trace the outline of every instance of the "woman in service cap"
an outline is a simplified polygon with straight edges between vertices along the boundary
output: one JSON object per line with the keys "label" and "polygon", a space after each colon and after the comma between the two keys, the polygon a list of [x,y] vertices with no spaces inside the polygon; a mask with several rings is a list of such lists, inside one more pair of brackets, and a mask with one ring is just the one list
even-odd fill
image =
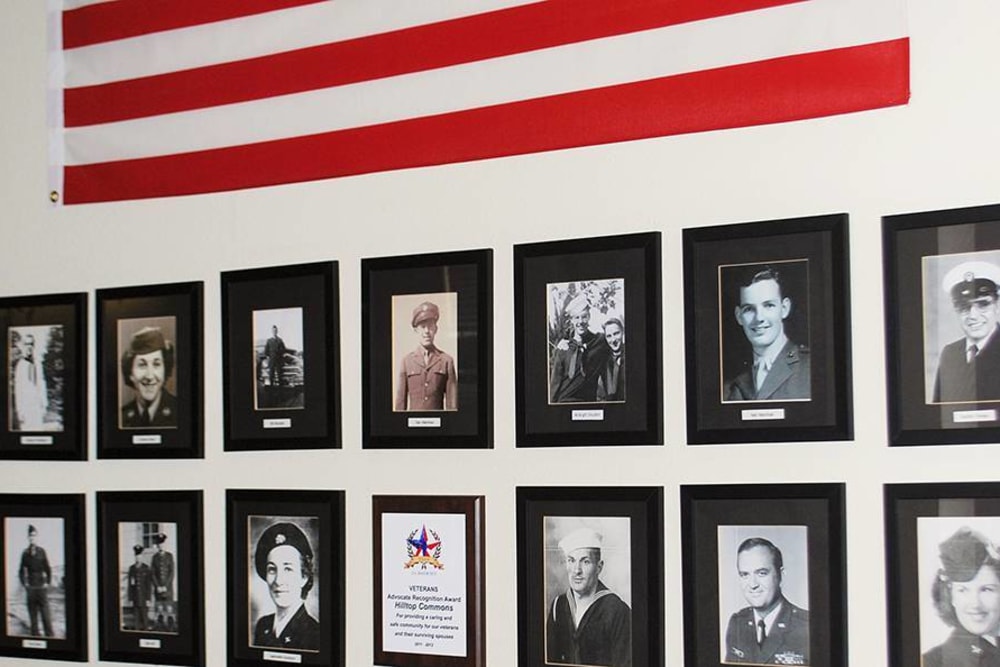
{"label": "woman in service cap", "polygon": [[946,641],[923,655],[922,667],[989,667],[1000,666],[1000,649],[997,645],[1000,628],[1000,559],[993,545],[983,536],[967,527],[963,527],[939,545],[940,566],[932,588],[932,597],[937,611],[942,620],[954,629]]}
{"label": "woman in service cap", "polygon": [[169,428],[177,426],[177,411],[176,398],[166,390],[165,384],[172,374],[174,366],[174,349],[172,343],[165,339],[159,327],[145,327],[133,334],[121,358],[121,371],[124,383],[134,391],[134,398],[121,408],[121,428]]}
{"label": "woman in service cap", "polygon": [[257,542],[255,557],[255,568],[257,573],[266,583],[277,612],[260,618],[255,626],[253,645],[260,647],[279,647],[285,649],[312,651],[319,651],[319,624],[307,611],[304,602],[314,583],[314,557],[308,539],[300,528],[294,524],[280,521],[267,528]]}

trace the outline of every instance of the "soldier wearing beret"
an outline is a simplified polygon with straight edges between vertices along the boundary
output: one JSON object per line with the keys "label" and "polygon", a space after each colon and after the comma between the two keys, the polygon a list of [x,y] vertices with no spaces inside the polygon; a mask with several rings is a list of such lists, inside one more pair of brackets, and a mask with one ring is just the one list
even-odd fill
{"label": "soldier wearing beret", "polygon": [[560,540],[559,547],[563,553],[568,582],[568,589],[552,601],[547,610],[545,636],[547,663],[617,667],[629,667],[632,663],[631,638],[631,610],[625,602],[598,578],[605,564],[602,558],[603,537],[593,530],[585,527],[571,532]]}
{"label": "soldier wearing beret", "polygon": [[752,349],[752,356],[736,376],[726,381],[724,392],[728,401],[799,400],[811,398],[811,377],[809,348],[791,341],[784,331],[784,321],[791,314],[792,300],[783,292],[780,275],[773,267],[766,266],[762,268],[758,266],[748,275],[749,279],[740,286],[739,301],[735,308],[735,317]]}
{"label": "soldier wearing beret", "polygon": [[942,286],[949,294],[960,325],[964,333],[964,337],[947,345],[942,349],[933,392],[933,402],[968,402],[1000,399],[1000,338],[996,334],[998,327],[998,285],[1000,281],[1000,269],[986,262],[977,261],[964,263],[947,272]]}
{"label": "soldier wearing beret", "polygon": [[964,526],[941,544],[939,550],[941,566],[930,591],[939,617],[954,630],[945,642],[933,648],[923,655],[922,667],[1000,667],[1000,650],[997,646],[997,636],[1000,631],[1000,561],[994,547],[986,538]]}
{"label": "soldier wearing beret", "polygon": [[308,539],[297,525],[286,522],[279,522],[268,527],[260,537],[256,547],[254,563],[258,576],[266,582],[275,608],[275,613],[264,616],[257,621],[254,631],[253,647],[279,647],[283,649],[306,651],[320,651],[320,625],[307,611],[304,602],[314,583],[314,557]]}
{"label": "soldier wearing beret", "polygon": [[554,404],[573,402],[594,402],[598,400],[598,382],[606,366],[610,352],[604,333],[590,330],[590,304],[586,294],[580,292],[566,305],[566,312],[570,319],[571,332],[569,338],[560,341],[553,352],[549,384],[550,402]]}
{"label": "soldier wearing beret", "polygon": [[29,525],[27,532],[29,545],[22,553],[18,571],[19,581],[26,591],[28,612],[30,620],[30,632],[32,636],[39,636],[38,619],[41,618],[44,636],[49,637],[53,636],[48,595],[48,589],[51,584],[52,577],[51,570],[45,550],[36,544],[37,536],[37,530],[34,525]]}
{"label": "soldier wearing beret", "polygon": [[165,383],[171,377],[174,367],[174,348],[171,342],[166,340],[160,328],[154,327],[145,327],[134,334],[121,358],[121,371],[124,383],[134,391],[134,398],[121,408],[121,428],[172,428],[177,426],[177,399],[166,390]]}
{"label": "soldier wearing beret", "polygon": [[440,314],[438,306],[431,302],[423,302],[414,309],[411,316],[411,325],[418,338],[418,347],[403,358],[399,369],[394,407],[394,411],[436,411],[457,409],[457,373],[453,357],[436,347],[435,342]]}
{"label": "soldier wearing beret", "polygon": [[743,540],[737,551],[737,570],[743,594],[749,605],[731,616],[726,629],[726,663],[746,663],[762,665],[809,665],[809,616],[807,611],[791,603],[782,593],[783,559],[781,551],[769,540],[759,537]]}
{"label": "soldier wearing beret", "polygon": [[152,593],[152,572],[150,567],[140,559],[145,548],[141,545],[137,544],[133,547],[135,562],[129,567],[127,584],[128,599],[131,604],[135,618],[135,629],[144,631],[150,629],[149,622],[148,606]]}

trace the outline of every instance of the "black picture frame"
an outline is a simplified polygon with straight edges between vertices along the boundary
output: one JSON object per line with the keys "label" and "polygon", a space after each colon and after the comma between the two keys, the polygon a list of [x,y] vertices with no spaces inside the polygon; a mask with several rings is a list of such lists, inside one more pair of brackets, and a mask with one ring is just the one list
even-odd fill
{"label": "black picture frame", "polygon": [[[966,333],[952,297],[943,284],[970,262],[1000,265],[1000,204],[996,205],[883,216],[884,281],[888,426],[889,446],[993,443],[1000,440],[1000,346],[993,335],[972,364],[960,358]],[[973,386],[961,388],[969,368]],[[982,326],[982,322],[970,322],[971,336],[979,336],[973,328]],[[914,303],[914,285],[921,296],[918,304]],[[996,322],[996,299],[990,316]],[[977,373],[974,369],[986,366],[989,372]],[[942,376],[942,368],[950,369]]]}
{"label": "black picture frame", "polygon": [[[845,213],[760,222],[733,224],[683,230],[688,443],[695,444],[849,440],[853,438],[848,218]],[[754,352],[748,336],[753,335],[761,348],[784,336],[789,340],[771,359],[771,370],[756,389]],[[757,288],[761,312],[744,305],[745,324],[738,317],[743,284]],[[762,293],[778,281],[781,300],[774,311],[766,311],[769,294]],[[761,313],[776,312],[772,319]],[[767,348],[764,357],[775,351]]]}
{"label": "black picture frame", "polygon": [[[86,460],[88,424],[87,393],[87,293],[67,293],[0,298],[0,330],[4,335],[6,354],[3,361],[8,381],[0,384],[0,413],[2,417],[0,436],[0,459],[41,460]],[[29,336],[33,342],[33,367],[24,364],[23,347]],[[22,403],[33,406],[24,416],[17,408],[18,396],[24,397]],[[35,378],[35,382],[28,381],[29,373]]]}
{"label": "black picture frame", "polygon": [[[341,448],[341,414],[338,262],[329,262],[230,271],[221,273],[221,294],[223,339],[224,451]],[[278,324],[277,344],[271,345],[275,337],[265,338]]]}
{"label": "black picture frame", "polygon": [[[994,579],[1000,580],[1000,571],[993,542],[1000,526],[1000,483],[994,482],[887,483],[883,488],[885,517],[887,615],[890,665],[903,665],[976,663],[979,652],[997,649],[977,636],[985,624],[996,624],[996,603],[979,604],[976,610],[980,617],[971,620],[959,610],[964,604],[952,607],[951,582],[963,583],[981,568],[991,568]],[[950,567],[941,559],[946,552],[950,558]],[[935,593],[940,594],[940,607],[934,600]],[[978,632],[973,633],[964,627],[965,623]]]}
{"label": "black picture frame", "polygon": [[[97,491],[99,622],[99,660],[110,661],[197,666],[205,663],[203,524],[203,491]],[[158,562],[153,562],[158,541],[169,556]],[[161,572],[163,577],[154,576],[153,572]],[[145,572],[136,561],[145,564]]]}
{"label": "black picture frame", "polygon": [[[230,490],[226,491],[227,522],[228,604],[228,666],[233,667],[253,667],[281,661],[302,664],[341,667],[345,664],[345,495],[342,490]],[[298,549],[300,567],[299,576],[307,580],[293,596],[300,599],[300,591],[308,586],[303,604],[276,638],[267,626],[277,607],[266,582],[257,572],[258,548],[264,559],[265,578],[268,547],[288,545]],[[290,594],[284,593],[286,603]]]}
{"label": "black picture frame", "polygon": [[[372,497],[374,648],[374,664],[395,667],[484,667],[486,663],[485,584],[485,496],[401,496],[377,495]],[[422,605],[428,605],[426,616],[439,615],[441,619],[402,620],[415,609],[419,615]],[[458,559],[450,557],[456,536],[461,548]],[[387,637],[386,628],[399,627],[393,639]],[[420,624],[421,628],[403,627],[403,623]],[[464,625],[465,642],[461,641],[460,628]],[[391,622],[387,610],[391,610],[397,620]],[[449,580],[456,569],[458,582]],[[414,638],[403,637],[409,631]]]}
{"label": "black picture frame", "polygon": [[[362,419],[363,447],[369,449],[410,447],[431,448],[493,448],[493,253],[492,248],[432,254],[362,259]],[[436,314],[433,344],[441,355],[431,361],[423,375],[432,377],[432,390],[423,394],[423,402],[412,388],[402,392],[404,368],[413,368],[408,377],[420,379],[424,363],[413,350],[420,346],[413,321],[421,307],[427,322]]]}
{"label": "black picture frame", "polygon": [[[526,667],[580,664],[630,664],[634,667],[660,667],[664,666],[663,583],[663,487],[518,487],[516,491],[517,541],[518,666]],[[594,624],[605,632],[598,640],[590,639],[590,643],[611,655],[594,655],[586,648],[573,655],[574,643],[568,636],[565,606],[568,572],[560,544],[591,545],[577,538],[596,532],[603,565],[594,574],[614,595],[604,594],[587,613],[598,612],[601,619]],[[630,646],[626,647],[620,629],[625,619],[622,603],[629,607]]]}
{"label": "black picture frame", "polygon": [[[0,551],[4,556],[6,574],[0,581],[0,598],[5,602],[4,624],[0,631],[0,656],[84,662],[88,657],[85,497],[81,494],[2,494],[0,498]],[[37,551],[33,555],[28,553],[28,533],[34,527]],[[46,622],[51,631],[46,637]],[[16,566],[11,565],[15,559],[20,559]]]}
{"label": "black picture frame", "polygon": [[[691,667],[743,664],[801,664],[813,667],[845,667],[847,663],[847,611],[845,533],[845,485],[841,483],[802,484],[681,485],[681,524],[685,653],[684,665]],[[742,574],[736,572],[744,566],[750,573],[746,580],[760,598],[761,607],[774,601],[774,580],[755,582],[759,567],[767,569],[770,576],[778,575],[777,584],[783,602],[762,646],[758,647],[751,607],[757,606],[740,590]],[[774,572],[775,556],[770,546],[745,540],[764,538],[782,554],[783,571]],[[743,554],[763,555],[765,559],[740,563]],[[722,587],[727,578],[733,586]],[[800,567],[803,556],[807,567]]]}
{"label": "black picture frame", "polygon": [[[645,233],[514,245],[516,443],[518,447],[598,445],[663,445],[661,233]],[[614,323],[630,352],[619,365],[605,340],[604,331]],[[571,310],[586,310],[590,317],[577,345],[573,332]]]}
{"label": "black picture frame", "polygon": [[[97,290],[97,458],[136,459],[159,458],[203,458],[203,282],[193,282],[103,289]],[[135,405],[135,392],[122,376],[123,356],[129,352],[136,333],[156,339],[163,347],[164,371],[152,370],[152,377],[160,377],[160,408],[149,426],[140,424],[141,412]],[[144,343],[139,349],[149,349]]]}

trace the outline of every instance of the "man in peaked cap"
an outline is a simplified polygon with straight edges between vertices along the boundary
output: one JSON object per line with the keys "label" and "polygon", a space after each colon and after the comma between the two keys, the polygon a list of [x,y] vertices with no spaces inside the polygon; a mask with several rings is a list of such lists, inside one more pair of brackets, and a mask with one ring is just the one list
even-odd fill
{"label": "man in peaked cap", "polygon": [[19,569],[19,581],[26,591],[28,612],[30,621],[30,632],[32,636],[39,636],[38,625],[38,619],[41,618],[44,636],[49,637],[53,636],[48,595],[48,589],[51,584],[51,570],[45,550],[36,544],[37,538],[37,528],[33,525],[29,525],[27,532],[29,545],[22,553]]}
{"label": "man in peaked cap", "polygon": [[145,548],[140,544],[133,546],[135,561],[128,569],[128,599],[135,615],[135,630],[150,630],[148,607],[152,592],[152,572],[150,567],[140,559]]}
{"label": "man in peaked cap", "polygon": [[586,294],[581,292],[571,299],[564,309],[570,318],[571,334],[568,340],[560,341],[552,355],[549,387],[551,403],[588,402],[597,402],[598,381],[610,355],[604,333],[591,331],[590,326],[591,317],[589,300]]}
{"label": "man in peaked cap", "polygon": [[167,535],[161,532],[152,537],[156,549],[151,560],[151,567],[156,611],[169,617],[174,613],[173,604],[173,585],[175,573],[175,566],[174,555],[164,549],[164,544],[167,539]]}
{"label": "man in peaked cap", "polygon": [[996,336],[1000,311],[998,303],[998,286],[1000,282],[1000,269],[992,264],[980,261],[970,261],[956,266],[945,275],[941,286],[949,295],[964,334],[963,338],[948,344],[942,349],[933,392],[933,402],[938,403],[1000,400],[1000,336]]}
{"label": "man in peaked cap", "polygon": [[159,327],[144,327],[133,335],[121,358],[121,370],[124,383],[134,391],[134,398],[121,408],[121,428],[171,428],[177,426],[177,399],[168,392],[165,385],[174,370],[174,346],[165,339]]}
{"label": "man in peaked cap", "polygon": [[632,663],[631,638],[631,609],[598,578],[605,565],[602,558],[603,537],[592,529],[584,527],[573,531],[560,540],[559,546],[564,556],[569,588],[553,600],[546,613],[546,654],[548,663],[621,667],[629,667]]}
{"label": "man in peaked cap", "polygon": [[265,581],[275,606],[275,613],[259,618],[254,628],[253,647],[278,647],[289,650],[308,651],[320,651],[320,625],[307,611],[304,602],[314,583],[314,556],[307,537],[297,525],[287,522],[279,522],[268,527],[259,539],[255,551],[254,566],[259,577]]}
{"label": "man in peaked cap", "polygon": [[436,304],[425,300],[412,311],[411,326],[418,339],[418,347],[403,358],[399,369],[394,407],[394,411],[436,411],[457,409],[457,374],[454,359],[434,345],[441,311]]}

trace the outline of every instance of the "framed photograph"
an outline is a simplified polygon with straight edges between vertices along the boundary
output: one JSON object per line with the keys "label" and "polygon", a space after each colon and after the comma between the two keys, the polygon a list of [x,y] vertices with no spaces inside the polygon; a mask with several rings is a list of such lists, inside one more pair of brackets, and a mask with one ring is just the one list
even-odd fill
{"label": "framed photograph", "polygon": [[0,331],[4,332],[6,344],[5,366],[7,370],[7,381],[0,384],[0,408],[4,415],[0,432],[0,459],[67,460],[87,460],[87,297],[86,292],[48,295],[0,298]]}
{"label": "framed photograph", "polygon": [[376,664],[394,667],[485,667],[485,498],[481,496],[373,496],[374,607],[374,655]]}
{"label": "framed photograph", "polygon": [[1000,442],[1000,335],[996,335],[1000,322],[1000,204],[969,208],[888,216],[883,221],[889,445],[921,445]]}
{"label": "framed photograph", "polygon": [[890,662],[894,665],[921,665],[925,667],[945,667],[953,665],[986,665],[1000,660],[1000,651],[995,642],[1000,630],[1000,558],[997,551],[997,541],[1000,534],[1000,482],[980,483],[887,484],[884,488],[886,532],[886,572]]}
{"label": "framed photograph", "polygon": [[85,504],[83,494],[60,495],[0,494],[0,550],[5,562],[4,575],[0,582],[5,609],[5,620],[0,637],[0,656],[77,661],[87,661],[87,607]]}
{"label": "framed photograph", "polygon": [[341,667],[345,664],[345,508],[343,491],[227,490],[228,630],[228,664],[232,667],[248,667],[280,662]]}
{"label": "framed photograph", "polygon": [[338,266],[336,262],[318,263],[225,272],[221,273],[223,340],[225,450],[339,448],[341,444],[339,349],[339,301]]}
{"label": "framed photograph", "polygon": [[850,311],[848,261],[848,215],[831,215],[683,230],[686,316],[687,424],[689,444],[850,440],[853,436],[850,366]]}
{"label": "framed photograph", "polygon": [[663,487],[517,487],[518,663],[520,667],[550,666],[663,667],[664,661],[663,590]]}
{"label": "framed photograph", "polygon": [[492,343],[492,249],[362,260],[363,447],[368,448],[420,447],[425,448],[491,448],[493,444]]}
{"label": "framed photograph", "polygon": [[203,345],[202,314],[203,284],[198,282],[97,290],[98,458],[203,458]]}
{"label": "framed photograph", "polygon": [[110,491],[97,493],[100,660],[194,666],[204,664],[204,601],[202,491]]}
{"label": "framed photograph", "polygon": [[515,319],[516,442],[518,446],[633,445],[663,445],[663,404],[661,325],[661,234],[648,233],[518,245],[514,245]]}
{"label": "framed photograph", "polygon": [[749,664],[802,665],[816,667],[845,667],[847,663],[845,529],[844,484],[762,484],[758,485],[683,485],[681,491],[685,637],[685,666],[690,667]]}

